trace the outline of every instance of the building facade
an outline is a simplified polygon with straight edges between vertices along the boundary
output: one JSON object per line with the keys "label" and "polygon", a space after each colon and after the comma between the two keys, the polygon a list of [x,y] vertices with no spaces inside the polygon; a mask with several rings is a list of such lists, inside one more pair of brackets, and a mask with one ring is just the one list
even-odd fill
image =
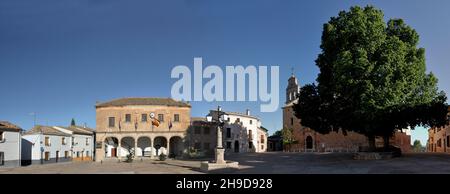
{"label": "building facade", "polygon": [[[353,132],[349,132],[345,135],[342,131],[336,132],[331,132],[328,134],[321,134],[309,128],[305,127],[300,124],[300,119],[296,117],[294,112],[293,107],[298,101],[297,95],[299,94],[300,90],[299,84],[297,78],[293,74],[288,80],[288,85],[286,89],[286,100],[285,105],[282,109],[283,113],[283,128],[293,129],[293,133],[297,143],[285,148],[290,151],[303,152],[355,152],[359,151],[361,147],[368,147],[368,140],[364,135]],[[402,152],[409,152],[411,148],[409,130],[398,130],[390,140],[391,144],[402,149]],[[377,138],[377,144],[382,143],[382,138]]]}
{"label": "building facade", "polygon": [[192,152],[198,153],[199,156],[214,156],[214,150],[217,145],[217,123],[213,122],[207,122],[205,118],[193,117],[195,118],[191,118],[191,125],[188,131],[186,141],[189,150]]}
{"label": "building facade", "polygon": [[20,166],[21,162],[21,133],[22,129],[19,127],[9,122],[5,121],[0,121],[0,167],[16,167]]}
{"label": "building facade", "polygon": [[[428,131],[428,138],[426,146],[427,152],[435,152],[446,153],[450,153],[450,125],[448,125],[444,127],[431,127]],[[450,114],[449,112],[449,121],[450,119]],[[449,106],[449,111],[450,112],[450,108]]]}
{"label": "building facade", "polygon": [[[228,116],[228,120],[225,122],[222,133],[223,133],[223,145],[227,152],[241,153],[250,152],[267,152],[267,136],[268,138],[267,130],[261,126],[261,122],[259,118],[255,116],[251,115],[249,110],[247,110],[246,113],[230,112],[225,112]],[[217,116],[217,111],[210,111],[210,113],[214,118],[216,114]]]}
{"label": "building facade", "polygon": [[74,126],[70,126],[68,127],[53,127],[56,129],[62,132],[70,135],[70,137],[71,153],[70,153],[72,161],[93,161],[94,151],[94,130],[87,127]]}
{"label": "building facade", "polygon": [[71,134],[65,133],[54,127],[44,126],[38,126],[40,125],[34,127],[30,130],[24,133],[22,137],[22,165],[42,164],[63,162],[67,162],[71,161],[72,152],[71,139]]}
{"label": "building facade", "polygon": [[96,141],[95,145],[96,151],[96,161],[101,161],[107,159],[116,159],[121,160],[129,155],[132,157],[154,157],[158,155],[163,154],[173,157],[182,155],[184,147],[183,143],[190,124],[190,116],[191,106],[187,103],[176,101],[170,98],[121,98],[96,105]]}

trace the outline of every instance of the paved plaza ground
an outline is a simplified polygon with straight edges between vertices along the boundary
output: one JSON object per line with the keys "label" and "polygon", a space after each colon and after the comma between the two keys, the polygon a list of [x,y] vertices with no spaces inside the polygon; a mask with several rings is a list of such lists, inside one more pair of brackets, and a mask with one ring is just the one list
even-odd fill
{"label": "paved plaza ground", "polygon": [[[380,173],[396,174],[413,173],[441,173],[450,174],[450,154],[441,154],[423,153],[405,154],[403,157],[390,159],[365,161],[357,160],[352,160],[352,154],[344,153],[294,153],[273,152],[269,153],[258,153],[236,154],[226,156],[227,160],[239,161],[241,169],[227,172],[214,172],[216,173],[271,174],[345,174],[349,173],[353,174]],[[156,160],[136,160],[132,163],[128,163],[111,161],[101,163],[97,162],[76,162],[30,166],[15,168],[0,168],[0,173],[23,174],[167,174],[194,174],[203,173],[199,171],[200,161],[175,160],[158,161]]]}

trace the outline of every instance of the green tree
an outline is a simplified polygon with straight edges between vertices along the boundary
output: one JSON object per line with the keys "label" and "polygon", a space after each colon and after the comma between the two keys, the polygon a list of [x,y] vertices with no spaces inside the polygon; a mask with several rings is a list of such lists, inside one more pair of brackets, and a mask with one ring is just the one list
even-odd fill
{"label": "green tree", "polygon": [[421,144],[420,140],[415,140],[413,143],[413,151],[416,152],[421,152],[423,148],[422,144]]}
{"label": "green tree", "polygon": [[273,134],[273,136],[282,136],[282,130],[277,130],[279,131],[275,131]]}
{"label": "green tree", "polygon": [[324,24],[321,45],[321,51],[315,63],[319,68],[320,72],[317,78],[317,84],[308,84],[302,87],[299,97],[299,102],[294,106],[294,110],[302,125],[313,129],[324,134],[334,131],[342,130],[345,135],[347,131],[354,131],[368,136],[370,150],[375,150],[375,136],[383,136],[385,149],[389,149],[389,138],[398,129],[420,125],[429,126],[441,126],[445,124],[447,111],[446,96],[444,92],[439,92],[437,86],[437,78],[431,73],[426,73],[425,52],[424,48],[418,48],[419,36],[416,31],[399,19],[392,19],[385,23],[382,11],[371,6],[363,8],[356,6],[347,11],[341,11],[337,17],[332,17],[329,22]]}
{"label": "green tree", "polygon": [[294,135],[293,129],[285,128],[284,127],[281,131],[283,142],[283,146],[285,149],[290,151],[292,147],[292,144],[296,144],[297,142]]}
{"label": "green tree", "polygon": [[75,126],[76,124],[74,118],[72,118],[71,122],[71,126]]}

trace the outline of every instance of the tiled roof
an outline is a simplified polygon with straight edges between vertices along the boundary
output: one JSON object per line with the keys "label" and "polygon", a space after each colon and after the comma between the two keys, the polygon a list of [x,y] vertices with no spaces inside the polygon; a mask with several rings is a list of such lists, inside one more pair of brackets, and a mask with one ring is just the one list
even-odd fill
{"label": "tiled roof", "polygon": [[20,132],[22,129],[16,125],[13,124],[7,121],[0,121],[0,130],[3,131],[11,131]]}
{"label": "tiled roof", "polygon": [[24,135],[41,134],[41,133],[45,135],[49,135],[66,136],[71,136],[70,134],[64,133],[52,127],[47,126],[43,126],[37,125],[30,130],[24,133]]}
{"label": "tiled roof", "polygon": [[75,134],[90,135],[94,134],[94,133],[93,129],[87,128],[76,126],[70,126],[68,127],[59,127],[70,131],[71,131]]}
{"label": "tiled roof", "polygon": [[177,101],[171,98],[119,98],[121,99],[117,99],[102,103],[98,103],[95,108],[104,107],[119,106],[140,105],[157,105],[168,106],[187,107],[191,107],[191,105],[185,102]]}

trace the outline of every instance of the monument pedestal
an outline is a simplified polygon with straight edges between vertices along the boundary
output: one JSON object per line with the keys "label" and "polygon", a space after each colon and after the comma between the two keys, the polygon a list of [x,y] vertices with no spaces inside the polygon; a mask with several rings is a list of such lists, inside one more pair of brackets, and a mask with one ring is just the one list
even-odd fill
{"label": "monument pedestal", "polygon": [[237,169],[240,167],[239,166],[238,162],[229,161],[225,161],[224,158],[224,153],[225,149],[223,148],[216,148],[215,153],[215,161],[211,162],[206,161],[201,163],[200,169],[204,172],[207,172],[215,170],[235,169]]}

